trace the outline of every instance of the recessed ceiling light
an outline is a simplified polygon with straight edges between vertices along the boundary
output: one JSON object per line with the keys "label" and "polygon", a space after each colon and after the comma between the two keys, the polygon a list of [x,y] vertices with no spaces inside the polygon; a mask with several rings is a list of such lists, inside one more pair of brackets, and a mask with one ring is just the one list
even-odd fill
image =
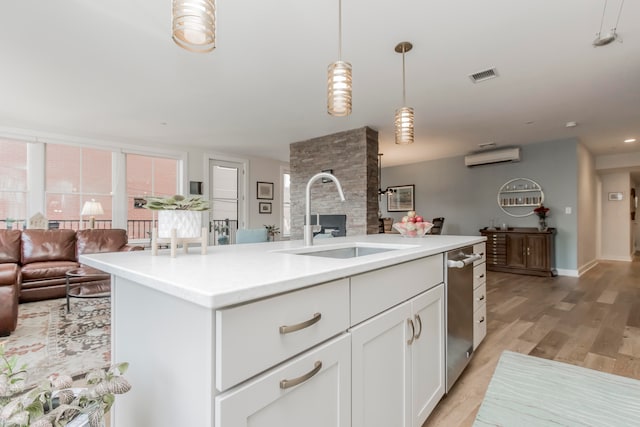
{"label": "recessed ceiling light", "polygon": [[566,122],[565,126],[568,128],[576,127],[577,126],[577,122],[573,121],[568,121],[570,122]]}
{"label": "recessed ceiling light", "polygon": [[634,138],[628,138],[630,139],[625,139],[624,142],[627,143],[631,143],[636,142],[636,139]]}

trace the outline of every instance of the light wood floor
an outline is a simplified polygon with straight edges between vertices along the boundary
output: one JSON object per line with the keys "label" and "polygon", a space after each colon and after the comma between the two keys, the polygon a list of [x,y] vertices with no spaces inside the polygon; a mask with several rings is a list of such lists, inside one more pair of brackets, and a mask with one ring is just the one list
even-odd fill
{"label": "light wood floor", "polygon": [[493,272],[487,274],[487,336],[476,352],[469,365],[449,394],[438,405],[423,427],[471,427],[502,350],[508,350],[559,361],[633,378],[640,379],[640,259],[636,256],[633,262],[602,262],[579,278],[562,277],[548,278]]}

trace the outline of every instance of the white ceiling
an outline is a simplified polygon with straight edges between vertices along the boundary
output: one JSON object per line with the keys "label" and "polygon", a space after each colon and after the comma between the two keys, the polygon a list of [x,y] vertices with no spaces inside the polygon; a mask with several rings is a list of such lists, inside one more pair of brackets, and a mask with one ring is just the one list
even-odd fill
{"label": "white ceiling", "polygon": [[[218,0],[217,48],[210,54],[194,54],[177,47],[170,38],[171,0],[21,0],[0,2],[0,128],[17,128],[86,138],[157,145],[172,144],[207,147],[213,150],[288,160],[288,146],[292,142],[367,125],[379,131],[385,166],[464,154],[491,140],[502,146],[578,137],[595,155],[640,150],[640,144],[623,144],[623,139],[640,135],[640,0],[625,2],[618,27],[619,40],[598,49],[591,44],[599,29],[605,0],[428,0],[343,0],[343,59],[353,64],[353,113],[347,118],[330,117],[326,112],[326,67],[338,58],[337,0]],[[406,56],[407,104],[416,110],[416,142],[410,146],[396,146],[393,141],[393,114],[402,102],[402,57],[393,51],[397,42],[408,40],[415,46]],[[622,0],[609,0],[604,19],[604,31],[613,28]],[[494,66],[501,77],[473,85],[467,75]],[[577,121],[577,128],[565,128],[566,121]]]}

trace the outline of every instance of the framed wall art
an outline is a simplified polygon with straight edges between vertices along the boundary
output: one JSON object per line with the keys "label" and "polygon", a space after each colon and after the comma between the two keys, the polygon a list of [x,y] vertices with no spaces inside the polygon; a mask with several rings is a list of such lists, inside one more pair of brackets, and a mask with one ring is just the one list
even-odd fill
{"label": "framed wall art", "polygon": [[390,192],[387,195],[387,211],[392,212],[415,210],[414,189],[415,185],[405,185],[403,186],[389,187]]}
{"label": "framed wall art", "polygon": [[260,199],[273,200],[274,188],[274,184],[270,182],[259,182],[258,180],[257,185],[257,199]]}
{"label": "framed wall art", "polygon": [[271,214],[272,212],[272,203],[268,202],[259,202],[259,214]]}

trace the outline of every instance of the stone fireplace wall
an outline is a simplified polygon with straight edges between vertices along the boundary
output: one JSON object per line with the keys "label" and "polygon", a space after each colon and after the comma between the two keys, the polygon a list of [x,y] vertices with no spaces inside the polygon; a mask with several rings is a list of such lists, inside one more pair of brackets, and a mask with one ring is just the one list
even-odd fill
{"label": "stone fireplace wall", "polygon": [[377,191],[378,187],[377,174],[378,132],[368,127],[364,127],[290,144],[291,202],[291,239],[302,239],[305,208],[305,193],[308,180],[317,173],[331,169],[342,185],[346,201],[341,203],[335,184],[331,182],[323,183],[319,180],[313,184],[311,190],[311,214],[343,214],[347,216],[346,235],[357,235],[378,233],[379,228]]}

